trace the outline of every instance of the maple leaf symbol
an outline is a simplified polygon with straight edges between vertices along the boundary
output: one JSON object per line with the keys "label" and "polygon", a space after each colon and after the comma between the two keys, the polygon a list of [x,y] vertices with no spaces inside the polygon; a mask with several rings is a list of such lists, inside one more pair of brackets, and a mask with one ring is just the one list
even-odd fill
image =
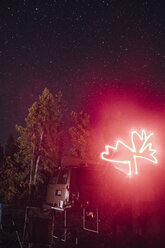
{"label": "maple leaf symbol", "polygon": [[[134,131],[131,132],[131,139],[132,147],[129,146],[120,140],[117,141],[115,147],[107,145],[105,147],[105,152],[101,152],[101,158],[104,160],[111,162],[124,164],[128,164],[129,168],[129,170],[128,175],[131,176],[132,174],[132,167],[134,163],[135,174],[138,174],[137,158],[141,158],[149,161],[153,163],[157,164],[158,162],[155,156],[156,150],[152,148],[152,143],[148,141],[153,134],[154,133],[150,133],[147,137],[145,130],[141,130],[141,136],[138,132]],[[125,158],[123,160],[113,159],[112,154],[114,158],[114,154],[118,152],[124,148],[128,151],[123,154],[125,154]]]}

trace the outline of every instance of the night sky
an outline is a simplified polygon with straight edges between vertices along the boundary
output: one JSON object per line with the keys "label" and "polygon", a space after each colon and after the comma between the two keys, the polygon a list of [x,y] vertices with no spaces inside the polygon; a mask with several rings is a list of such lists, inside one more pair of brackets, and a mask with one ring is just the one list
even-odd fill
{"label": "night sky", "polygon": [[101,119],[108,108],[119,114],[132,111],[137,107],[138,111],[132,115],[135,120],[141,108],[145,113],[150,110],[150,115],[164,116],[165,110],[165,94],[163,61],[164,57],[163,8],[163,1],[155,0],[145,1],[123,0],[96,0],[92,1],[82,0],[49,0],[43,1],[22,0],[10,1],[0,1],[0,118],[0,139],[4,144],[10,132],[16,135],[15,124],[23,124],[24,119],[27,115],[27,110],[38,97],[46,86],[54,94],[61,90],[70,110],[78,111],[83,110],[91,114],[91,120],[96,127],[98,123],[103,123]]}

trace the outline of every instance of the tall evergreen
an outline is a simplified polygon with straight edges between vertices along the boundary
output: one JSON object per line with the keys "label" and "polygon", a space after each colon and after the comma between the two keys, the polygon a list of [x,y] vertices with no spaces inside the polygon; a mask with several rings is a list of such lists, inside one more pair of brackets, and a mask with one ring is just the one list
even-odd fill
{"label": "tall evergreen", "polygon": [[5,157],[10,156],[13,160],[14,156],[14,155],[17,151],[17,146],[15,142],[14,138],[12,134],[9,134],[5,147]]}
{"label": "tall evergreen", "polygon": [[72,143],[71,154],[82,159],[85,163],[91,159],[91,143],[90,145],[91,139],[91,134],[90,121],[90,117],[87,113],[81,112],[71,112],[71,116],[73,121],[73,125],[69,130],[69,131],[71,138]]}
{"label": "tall evergreen", "polygon": [[3,147],[0,141],[0,202],[4,201],[3,200],[4,193],[3,186],[3,172],[4,158],[4,154]]}
{"label": "tall evergreen", "polygon": [[19,148],[17,155],[17,161],[21,163],[24,169],[25,174],[24,174],[29,186],[29,192],[31,193],[32,188],[36,188],[37,183],[43,181],[43,177],[41,172],[49,173],[59,166],[63,150],[62,140],[63,124],[63,118],[66,106],[62,98],[62,95],[60,91],[54,98],[48,89],[45,88],[41,96],[39,96],[39,100],[32,105],[29,109],[28,116],[25,118],[26,126],[24,127],[16,125],[16,128],[20,135],[17,140]]}
{"label": "tall evergreen", "polygon": [[3,165],[4,161],[4,150],[2,145],[0,141],[0,169]]}
{"label": "tall evergreen", "polygon": [[1,166],[0,171],[0,197],[2,202],[8,202],[12,200],[16,195],[18,191],[19,187],[18,188],[19,182],[19,170],[16,163],[15,158],[15,154],[17,150],[17,147],[14,140],[13,136],[10,134],[8,138],[5,146],[5,150],[3,158],[3,166]]}

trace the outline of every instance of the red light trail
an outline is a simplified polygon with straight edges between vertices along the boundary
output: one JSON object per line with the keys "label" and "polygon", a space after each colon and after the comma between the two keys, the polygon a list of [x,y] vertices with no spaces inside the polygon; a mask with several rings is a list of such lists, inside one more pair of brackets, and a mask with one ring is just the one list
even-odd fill
{"label": "red light trail", "polygon": [[[156,150],[157,149],[152,149],[152,143],[150,142],[148,142],[153,133],[151,133],[148,135],[147,135],[145,130],[142,130],[141,135],[138,132],[134,131],[131,132],[131,139],[132,147],[129,146],[122,141],[120,140],[117,141],[115,147],[107,145],[105,147],[105,151],[101,153],[101,158],[106,161],[115,163],[128,164],[129,168],[129,170],[128,175],[131,176],[132,174],[132,163],[134,163],[135,173],[133,174],[138,174],[138,169],[137,158],[139,158],[147,160],[155,164],[159,163],[155,156]],[[120,144],[129,151],[132,153],[130,154],[129,152],[129,158],[124,159],[124,160],[117,159],[113,159],[112,157],[115,153],[116,151],[120,150],[119,146]],[[126,156],[127,157],[127,153]]]}

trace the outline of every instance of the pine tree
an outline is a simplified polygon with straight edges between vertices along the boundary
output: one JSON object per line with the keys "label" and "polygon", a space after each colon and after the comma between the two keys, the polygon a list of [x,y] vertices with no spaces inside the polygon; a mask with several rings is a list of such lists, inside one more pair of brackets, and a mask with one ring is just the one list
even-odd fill
{"label": "pine tree", "polygon": [[3,174],[4,160],[4,154],[3,147],[0,141],[0,202],[2,202],[4,197],[4,193],[3,180]]}
{"label": "pine tree", "polygon": [[11,133],[8,137],[5,147],[5,157],[10,156],[13,160],[14,156],[14,155],[17,151],[17,144],[16,146],[14,138],[12,134]]}
{"label": "pine tree", "polygon": [[1,189],[3,193],[3,200],[4,202],[8,202],[12,200],[17,195],[18,189],[17,185],[18,173],[19,173],[18,169],[15,164],[15,162],[10,156],[6,156],[8,157],[5,157],[5,160],[3,169],[3,173],[1,185]]}
{"label": "pine tree", "polygon": [[2,145],[0,141],[0,168],[4,167],[3,166],[4,158],[4,150]]}
{"label": "pine tree", "polygon": [[3,166],[1,166],[0,171],[0,197],[3,202],[8,202],[12,200],[16,195],[18,191],[19,187],[18,188],[19,182],[19,169],[15,160],[15,152],[17,151],[17,147],[14,140],[13,136],[10,134],[7,140],[7,142],[5,146],[5,154],[3,157]]}
{"label": "pine tree", "polygon": [[91,138],[90,117],[87,113],[81,112],[77,113],[75,112],[71,112],[71,116],[73,120],[74,124],[73,127],[70,128],[69,131],[71,138],[72,143],[71,154],[82,159],[85,163],[91,159],[91,144],[90,146]]}
{"label": "pine tree", "polygon": [[54,170],[54,168],[59,166],[60,164],[61,155],[63,151],[62,143],[63,121],[63,117],[65,110],[66,106],[62,98],[61,91],[55,97],[55,99],[48,89],[44,89],[44,90],[38,101],[33,104],[29,109],[29,115],[25,118],[26,126],[24,127],[16,125],[16,129],[20,134],[17,141],[18,141],[19,150],[17,154],[17,161],[23,165],[24,171],[24,179],[28,180],[29,188],[29,192],[31,195],[32,188],[36,188],[37,183],[42,182],[43,178],[41,172],[45,171],[45,174]]}

